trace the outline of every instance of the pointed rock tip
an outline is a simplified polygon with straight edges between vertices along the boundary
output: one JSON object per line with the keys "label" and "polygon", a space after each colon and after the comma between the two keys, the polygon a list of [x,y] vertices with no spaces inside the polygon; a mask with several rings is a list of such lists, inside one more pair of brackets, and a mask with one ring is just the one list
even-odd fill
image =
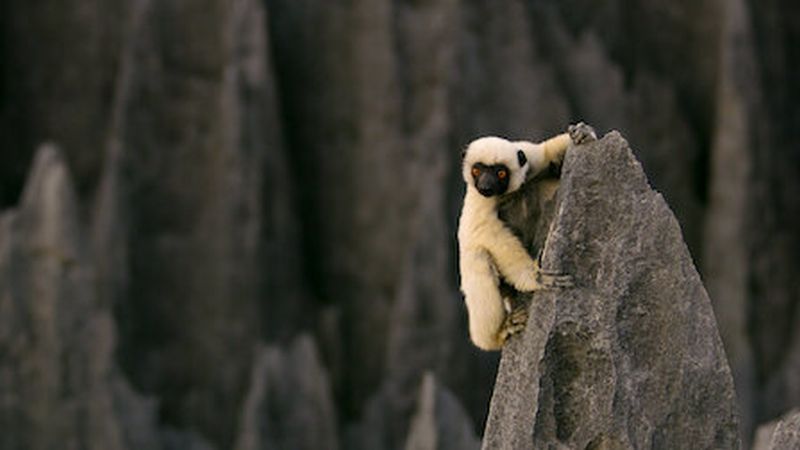
{"label": "pointed rock tip", "polygon": [[47,142],[40,145],[36,152],[25,186],[21,203],[23,207],[38,204],[41,196],[47,193],[66,194],[74,196],[73,185],[69,171],[61,150],[55,143]]}
{"label": "pointed rock tip", "polygon": [[31,240],[36,246],[53,250],[64,260],[75,260],[82,251],[80,242],[81,230],[78,209],[78,200],[66,162],[57,146],[51,143],[39,146],[25,186],[21,202],[16,215],[16,226],[22,238]]}

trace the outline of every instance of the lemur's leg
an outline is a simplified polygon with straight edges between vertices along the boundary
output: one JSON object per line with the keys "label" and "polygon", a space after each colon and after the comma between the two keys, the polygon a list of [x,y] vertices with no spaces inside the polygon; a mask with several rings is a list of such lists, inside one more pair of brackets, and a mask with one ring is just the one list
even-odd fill
{"label": "lemur's leg", "polygon": [[468,313],[470,337],[476,346],[485,350],[492,350],[499,349],[503,343],[499,333],[506,316],[502,299],[499,290],[499,282],[498,277],[492,265],[492,260],[485,251],[462,249],[460,256],[461,276],[461,289],[464,295]]}
{"label": "lemur's leg", "polygon": [[519,291],[533,291],[541,288],[538,280],[539,264],[527,253],[520,240],[497,218],[491,232],[486,234],[491,237],[491,242],[486,243],[486,247],[499,272],[509,284]]}

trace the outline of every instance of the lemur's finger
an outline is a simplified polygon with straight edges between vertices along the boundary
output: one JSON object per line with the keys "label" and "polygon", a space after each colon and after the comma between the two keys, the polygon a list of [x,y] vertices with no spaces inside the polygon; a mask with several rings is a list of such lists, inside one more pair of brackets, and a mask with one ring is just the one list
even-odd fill
{"label": "lemur's finger", "polygon": [[540,267],[539,272],[540,274],[548,276],[554,276],[563,275],[564,273],[565,272],[541,268]]}
{"label": "lemur's finger", "polygon": [[505,343],[508,339],[514,335],[519,333],[525,329],[525,325],[516,325],[514,326],[505,328],[501,330],[499,334],[501,342]]}
{"label": "lemur's finger", "polygon": [[553,289],[568,289],[574,287],[574,281],[570,278],[561,278],[557,279],[553,279],[550,283],[546,284],[548,288]]}
{"label": "lemur's finger", "polygon": [[507,317],[508,324],[516,325],[520,324],[524,325],[527,321],[528,316],[526,307],[521,307],[510,312]]}
{"label": "lemur's finger", "polygon": [[568,133],[574,144],[578,145],[593,141],[597,139],[596,133],[592,127],[588,125],[583,122],[578,123],[573,125],[568,126]]}
{"label": "lemur's finger", "polygon": [[570,275],[561,273],[542,271],[539,274],[539,284],[545,288],[569,288],[574,286],[574,278]]}
{"label": "lemur's finger", "polygon": [[502,327],[499,333],[500,339],[504,342],[513,335],[518,333],[525,329],[528,317],[527,309],[523,307],[524,308],[517,308],[506,316]]}
{"label": "lemur's finger", "polygon": [[514,335],[519,333],[524,330],[525,326],[524,324],[516,324],[518,325],[508,326],[500,330],[499,334],[501,342],[505,343],[510,337]]}
{"label": "lemur's finger", "polygon": [[540,269],[538,274],[542,277],[556,278],[559,277],[571,277],[570,275],[564,272],[560,271],[551,270],[545,269]]}
{"label": "lemur's finger", "polygon": [[552,283],[554,287],[565,289],[574,287],[575,283],[573,277],[568,275],[564,275],[562,276],[553,278],[553,282]]}

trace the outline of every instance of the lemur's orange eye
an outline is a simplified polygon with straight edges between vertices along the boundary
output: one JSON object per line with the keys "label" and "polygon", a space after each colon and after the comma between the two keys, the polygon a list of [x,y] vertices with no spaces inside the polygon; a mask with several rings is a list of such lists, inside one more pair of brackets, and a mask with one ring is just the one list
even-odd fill
{"label": "lemur's orange eye", "polygon": [[505,179],[508,175],[507,171],[502,169],[497,172],[498,179]]}
{"label": "lemur's orange eye", "polygon": [[477,167],[473,167],[471,170],[471,173],[473,177],[477,177],[481,174],[481,170]]}

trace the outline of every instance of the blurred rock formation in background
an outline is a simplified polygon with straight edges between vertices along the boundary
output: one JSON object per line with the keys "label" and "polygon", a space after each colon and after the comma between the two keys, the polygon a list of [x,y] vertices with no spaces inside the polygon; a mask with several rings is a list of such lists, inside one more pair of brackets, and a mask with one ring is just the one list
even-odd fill
{"label": "blurred rock formation in background", "polygon": [[315,448],[361,448],[463,448],[481,437],[499,356],[470,347],[457,280],[454,230],[461,196],[460,149],[482,134],[541,140],[582,119],[603,133],[617,128],[627,137],[651,180],[675,212],[711,299],[736,385],[745,436],[800,404],[800,65],[800,4],[789,0],[613,1],[337,0],[156,0],[70,2],[8,0],[0,5],[0,445],[11,450],[52,448],[140,449]]}

